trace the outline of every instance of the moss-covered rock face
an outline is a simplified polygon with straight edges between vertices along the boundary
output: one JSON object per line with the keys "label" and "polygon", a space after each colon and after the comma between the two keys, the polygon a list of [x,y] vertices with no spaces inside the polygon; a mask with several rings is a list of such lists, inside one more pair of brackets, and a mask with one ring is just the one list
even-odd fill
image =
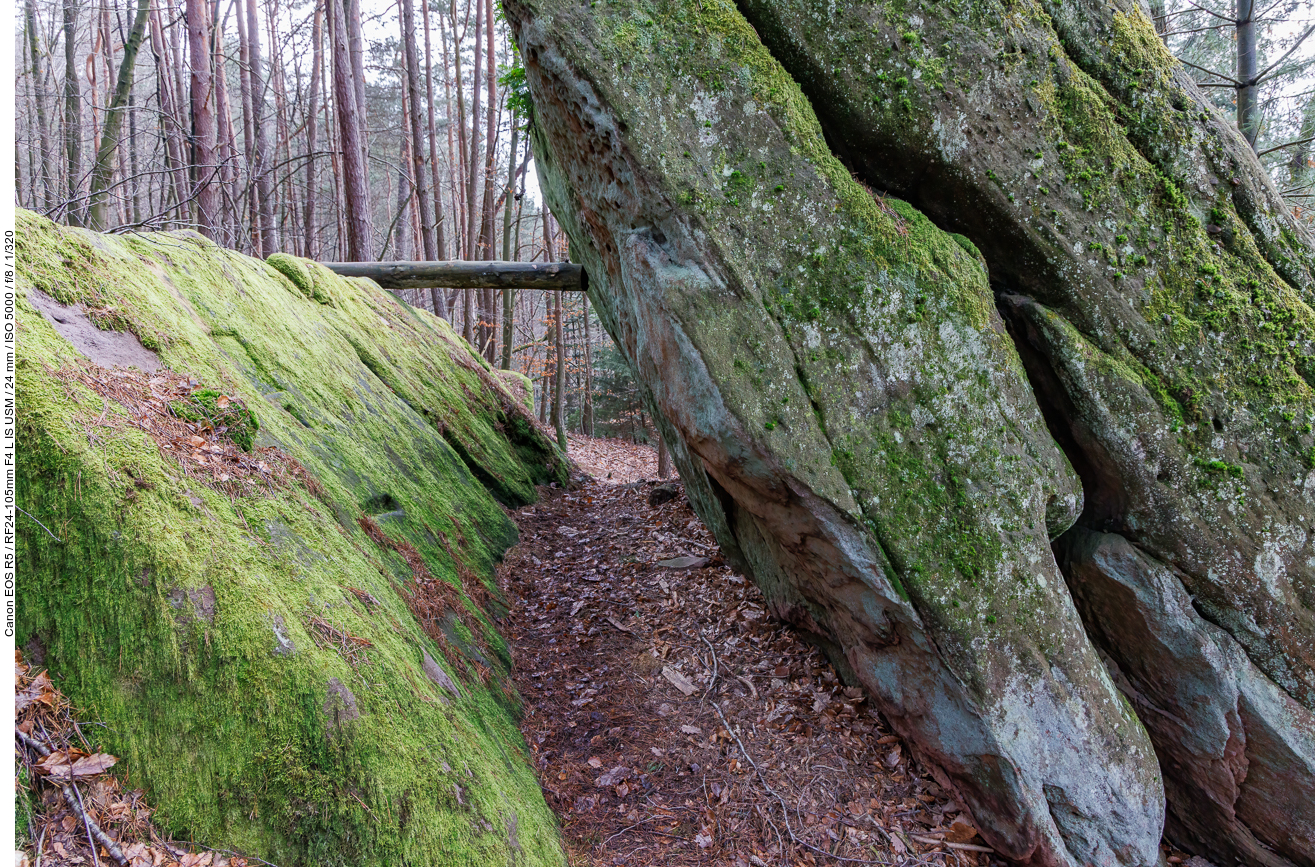
{"label": "moss-covered rock face", "polygon": [[[1135,572],[1105,575],[1111,596],[1101,601],[1074,576],[1096,574],[1068,545],[1069,576],[1091,633],[1128,678],[1129,694],[1148,726],[1170,778],[1169,836],[1213,859],[1224,854],[1254,864],[1315,863],[1315,798],[1305,798],[1299,834],[1282,817],[1298,774],[1273,773],[1287,762],[1272,744],[1315,728],[1315,350],[1315,244],[1290,215],[1242,137],[1204,100],[1134,2],[1071,0],[902,0],[883,4],[813,0],[740,0],[740,8],[813,101],[835,152],[866,182],[911,200],[944,227],[963,233],[981,250],[1035,389],[1085,486],[1084,528],[1121,536],[1182,583],[1202,621],[1220,627],[1249,663],[1227,666],[1214,650],[1217,635],[1195,625],[1199,657],[1182,665],[1183,689],[1165,689],[1156,630],[1145,628],[1138,643],[1115,643],[1099,614],[1116,598],[1150,600]],[[1291,708],[1270,701],[1239,712],[1236,688],[1199,691],[1189,686],[1193,666],[1212,667],[1218,683],[1250,678],[1242,693],[1256,696],[1276,687],[1293,699]],[[1234,719],[1204,762],[1165,719]],[[1141,703],[1147,695],[1194,697],[1188,703]],[[1163,610],[1135,614],[1143,623],[1163,623]],[[1315,765],[1309,744],[1297,769]]]}
{"label": "moss-covered rock face", "polygon": [[[135,785],[145,785],[167,828],[191,840],[245,851],[283,865],[564,864],[557,829],[530,770],[514,719],[518,700],[506,682],[507,651],[485,609],[492,564],[516,535],[497,502],[528,502],[536,481],[564,480],[564,465],[513,394],[443,322],[405,306],[368,281],[344,281],[313,263],[289,259],[279,268],[220,249],[191,232],[115,238],[62,228],[22,211],[18,218],[18,503],[35,518],[19,525],[19,645],[40,656],[76,704],[102,725],[91,730]],[[115,313],[113,322],[155,349],[172,377],[193,383],[192,396],[170,418],[191,418],[198,440],[251,437],[249,463],[262,469],[238,495],[203,461],[176,458],[178,444],[152,434],[151,413],[170,407],[115,402],[112,386],[133,376],[88,363],[32,302],[59,315],[59,304]],[[284,276],[292,265],[312,281],[313,293]]]}
{"label": "moss-covered rock face", "polygon": [[779,614],[821,637],[872,693],[895,725],[959,792],[997,851],[1027,864],[1154,864],[1163,816],[1158,770],[1146,735],[1086,638],[1048,544],[1081,512],[1080,482],[1049,434],[995,305],[983,263],[972,243],[943,232],[908,204],[866,190],[831,153],[807,100],[729,0],[576,3],[569,0],[518,0],[503,3],[523,51],[536,117],[535,146],[542,187],[585,264],[599,314],[643,382],[693,501],[726,550],[751,571]]}

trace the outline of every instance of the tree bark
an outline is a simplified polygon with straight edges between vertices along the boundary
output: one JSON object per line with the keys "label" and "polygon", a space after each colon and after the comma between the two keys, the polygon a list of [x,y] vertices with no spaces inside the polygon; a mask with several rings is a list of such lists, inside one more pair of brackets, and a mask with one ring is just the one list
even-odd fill
{"label": "tree bark", "polygon": [[197,228],[205,237],[219,239],[219,189],[216,179],[216,129],[214,111],[214,86],[211,65],[210,38],[210,6],[205,0],[186,0],[186,19],[191,69],[190,90],[192,117],[192,162],[197,213]]}
{"label": "tree bark", "polygon": [[222,209],[222,224],[227,244],[232,244],[240,237],[241,213],[241,194],[238,181],[238,165],[236,141],[225,67],[225,56],[222,51],[226,24],[226,20],[218,22],[213,42],[213,49],[217,102],[217,117],[218,121],[217,142]]}
{"label": "tree bark", "polygon": [[352,81],[353,65],[349,43],[345,4],[348,0],[328,0],[333,14],[332,34],[334,61],[333,67],[334,97],[338,120],[346,217],[347,245],[347,258],[352,261],[370,261],[372,257],[373,231],[369,187],[362,132],[362,107],[357,104],[357,90]]}
{"label": "tree bark", "polygon": [[[486,90],[485,156],[483,168],[483,193],[481,201],[480,228],[481,246],[480,259],[494,260],[494,214],[496,207],[494,203],[496,142],[500,110],[495,112],[497,98],[493,0],[483,0],[485,23],[485,82]],[[496,361],[497,315],[496,292],[488,287],[482,294],[483,355],[491,364]]]}
{"label": "tree bark", "polygon": [[[438,158],[431,43],[429,4],[427,0],[421,4],[425,43],[425,58],[427,135],[431,180],[430,188],[434,203],[435,259],[447,259],[444,212],[442,201]],[[434,311],[436,315],[446,318],[448,314],[442,293],[435,292],[433,296]]]}
{"label": "tree bark", "polygon": [[[512,193],[515,182],[515,171],[519,132],[516,113],[513,109],[510,120],[512,129],[508,161],[507,185],[504,194],[502,250],[502,261],[510,261],[516,258],[511,242],[511,211]],[[499,368],[506,370],[511,369],[515,296],[515,288],[504,288],[502,294],[502,350]]]}
{"label": "tree bark", "polygon": [[40,159],[39,174],[42,185],[42,208],[52,207],[55,196],[51,172],[52,151],[41,63],[40,35],[38,29],[34,0],[25,0],[24,6],[25,16],[25,26],[31,59],[31,72],[33,84],[33,98],[37,120]]}
{"label": "tree bark", "polygon": [[417,47],[413,0],[400,0],[402,39],[406,71],[406,91],[409,97],[410,110],[406,114],[410,136],[410,149],[420,222],[424,259],[433,260],[438,258],[433,202],[429,185],[429,174],[425,165],[425,144],[422,119],[419,109],[423,102],[420,91],[419,68],[419,55]]}
{"label": "tree bark", "polygon": [[660,434],[657,435],[658,441],[658,478],[665,481],[670,475],[670,456],[665,441]]}
{"label": "tree bark", "polygon": [[[165,157],[169,183],[172,188],[176,219],[183,220],[185,203],[189,195],[180,121],[180,101],[173,86],[169,71],[175,68],[170,59],[169,47],[165,39],[159,8],[152,3],[151,18],[151,43],[157,71],[157,88],[160,104],[160,125],[165,151]],[[162,188],[161,213],[167,210],[168,192]]]}
{"label": "tree bark", "polygon": [[315,7],[312,30],[312,66],[308,97],[308,114],[306,128],[306,188],[303,206],[304,255],[308,258],[317,258],[319,249],[316,232],[315,218],[316,202],[316,151],[319,107],[317,103],[320,99],[319,91],[323,65],[322,41],[323,37],[323,5],[317,0]]}
{"label": "tree bark", "polygon": [[1237,81],[1241,83],[1236,89],[1236,115],[1238,127],[1254,152],[1260,125],[1260,113],[1258,101],[1258,85],[1256,81],[1258,69],[1257,36],[1254,18],[1254,0],[1236,0]]}
{"label": "tree bark", "polygon": [[78,10],[77,0],[63,0],[63,25],[65,45],[64,128],[64,146],[67,171],[66,184],[67,203],[65,216],[68,223],[76,226],[82,224],[80,203],[81,175],[81,98],[77,67],[76,44],[76,30]]}
{"label": "tree bark", "polygon": [[594,436],[593,378],[592,373],[592,339],[590,319],[590,307],[589,298],[585,294],[582,304],[583,308],[584,346],[584,380],[582,418],[582,431],[589,436]]}
{"label": "tree bark", "polygon": [[386,289],[397,290],[439,286],[450,288],[508,288],[576,292],[584,291],[586,279],[581,266],[569,263],[499,262],[474,262],[458,260],[443,262],[394,261],[370,262],[325,262],[325,266],[343,276],[370,278]]}
{"label": "tree bark", "polygon": [[258,219],[258,255],[263,258],[277,251],[279,247],[278,227],[274,220],[274,194],[269,169],[271,164],[268,128],[265,107],[266,78],[264,73],[260,37],[260,29],[256,6],[257,0],[245,0],[251,85],[251,105],[255,142],[251,170],[257,195],[256,208]]}
{"label": "tree bark", "polygon": [[109,106],[97,154],[90,187],[87,225],[100,232],[109,228],[107,220],[108,190],[113,178],[116,153],[118,149],[124,111],[132,85],[137,55],[146,30],[150,4],[150,0],[139,0],[133,23],[126,42],[113,96]]}

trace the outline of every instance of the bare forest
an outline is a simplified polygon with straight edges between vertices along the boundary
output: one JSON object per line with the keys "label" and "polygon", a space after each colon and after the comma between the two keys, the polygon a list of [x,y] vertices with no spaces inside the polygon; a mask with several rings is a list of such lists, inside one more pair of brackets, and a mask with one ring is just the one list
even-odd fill
{"label": "bare forest", "polygon": [[[517,53],[495,0],[400,0],[363,7],[359,0],[123,0],[25,0],[17,11],[17,204],[65,224],[118,233],[192,228],[223,246],[261,258],[281,251],[322,261],[449,260],[565,261],[565,238],[540,203],[526,128],[529,110]],[[625,366],[581,293],[477,289],[400,290],[404,300],[447,319],[490,363],[531,377],[539,420],[556,428],[562,443],[568,430],[647,441],[655,437]]]}

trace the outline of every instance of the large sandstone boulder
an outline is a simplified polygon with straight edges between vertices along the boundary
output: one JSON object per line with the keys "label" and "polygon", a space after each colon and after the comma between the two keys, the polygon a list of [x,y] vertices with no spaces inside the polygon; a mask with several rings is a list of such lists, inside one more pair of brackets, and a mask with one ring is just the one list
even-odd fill
{"label": "large sandstone boulder", "polygon": [[513,717],[517,699],[507,685],[508,650],[493,628],[488,582],[493,562],[516,536],[494,495],[516,505],[534,497],[534,483],[565,480],[565,467],[517,398],[445,323],[406,306],[368,281],[342,280],[318,265],[282,255],[265,263],[219,248],[192,232],[119,237],[66,229],[22,211],[18,217],[18,506],[17,642],[30,661],[45,665],[79,709],[103,725],[84,728],[158,808],[156,819],[183,839],[247,853],[281,865],[565,864],[556,824],[541,795]]}
{"label": "large sandstone boulder", "polygon": [[714,0],[622,4],[521,0],[504,4],[522,50],[535,109],[536,158],[546,194],[590,275],[591,294],[611,334],[640,376],[694,503],[729,554],[754,575],[779,615],[816,634],[870,691],[893,722],[971,808],[996,850],[1022,864],[1154,864],[1164,818],[1160,775],[1148,737],[1087,639],[1049,545],[1083,510],[1080,481],[1050,435],[994,301],[984,262],[967,239],[946,234],[906,203],[867,190],[831,153],[808,102],[731,3]]}
{"label": "large sandstone boulder", "polygon": [[[1057,546],[1090,634],[1116,666],[1160,756],[1169,798],[1169,835],[1209,857],[1268,865],[1315,864],[1315,460],[1313,424],[1315,245],[1286,209],[1242,137],[1204,100],[1184,69],[1172,60],[1135,2],[911,3],[894,6],[802,0],[744,0],[740,8],[815,104],[835,152],[866,182],[909,199],[942,226],[966,234],[985,255],[996,292],[1053,432],[1082,478],[1087,504],[1077,529]],[[1097,544],[1088,533],[1113,534]]]}
{"label": "large sandstone boulder", "polygon": [[1001,854],[1032,864],[1153,864],[1164,776],[1170,837],[1204,855],[1263,865],[1315,864],[1315,619],[1315,410],[1311,398],[1315,246],[1290,216],[1243,140],[1205,103],[1132,2],[874,3],[766,0],[573,4],[560,0],[518,0],[505,5],[526,56],[543,187],[587,269],[600,315],[640,377],[699,512],[787,617],[846,660],[903,732],[951,779]]}

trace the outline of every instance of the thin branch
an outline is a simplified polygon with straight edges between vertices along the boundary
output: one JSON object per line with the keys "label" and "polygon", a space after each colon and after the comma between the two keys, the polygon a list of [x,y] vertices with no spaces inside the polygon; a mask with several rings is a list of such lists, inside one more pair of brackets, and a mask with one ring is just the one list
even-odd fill
{"label": "thin branch", "polygon": [[[83,822],[90,837],[94,837],[109,853],[112,858],[120,865],[127,865],[129,862],[117,845],[86,812],[82,805],[80,794],[75,783],[71,780],[67,783],[58,780],[52,775],[49,779],[60,788],[66,802],[70,808]],[[51,749],[38,740],[15,728],[15,734],[23,744],[44,757],[51,755]],[[94,844],[92,844],[93,857],[99,863]]]}
{"label": "thin branch", "polygon": [[1162,34],[1164,38],[1181,35],[1199,33],[1228,28],[1232,26],[1228,24],[1221,24],[1208,27],[1185,30],[1172,31]]}
{"label": "thin branch", "polygon": [[736,742],[742,754],[754,770],[766,791],[777,800],[781,807],[786,830],[793,842],[813,852],[844,863],[878,865],[889,867],[890,862],[880,860],[851,858],[836,855],[802,840],[795,832],[791,826],[789,818],[789,808],[782,796],[773,789],[722,711],[715,701],[708,701],[708,697],[716,688],[718,676],[718,665],[717,658],[713,644],[699,631],[699,637],[708,646],[713,662],[713,674],[703,698],[716,712],[726,730]]}
{"label": "thin branch", "polygon": [[1235,87],[1241,87],[1246,86],[1241,82],[1231,77],[1197,65],[1185,60],[1178,58],[1179,62],[1187,66],[1217,77],[1232,83]]}
{"label": "thin branch", "polygon": [[34,521],[54,539],[58,542],[63,542],[63,540],[58,538],[56,535],[39,520],[21,508],[15,505],[15,508]]}
{"label": "thin branch", "polygon": [[1315,23],[1301,35],[1291,47],[1279,60],[1272,64],[1254,78],[1251,84],[1257,84],[1264,80],[1269,73],[1282,63],[1297,50],[1312,33],[1315,32]]}
{"label": "thin branch", "polygon": [[1196,3],[1192,0],[1188,0],[1189,4],[1197,9],[1217,18],[1231,23],[1235,26],[1243,22],[1237,20],[1213,11]]}
{"label": "thin branch", "polygon": [[1315,141],[1315,135],[1301,140],[1293,141],[1281,145],[1275,146],[1259,152],[1257,156],[1263,156],[1270,153],[1291,147]]}

